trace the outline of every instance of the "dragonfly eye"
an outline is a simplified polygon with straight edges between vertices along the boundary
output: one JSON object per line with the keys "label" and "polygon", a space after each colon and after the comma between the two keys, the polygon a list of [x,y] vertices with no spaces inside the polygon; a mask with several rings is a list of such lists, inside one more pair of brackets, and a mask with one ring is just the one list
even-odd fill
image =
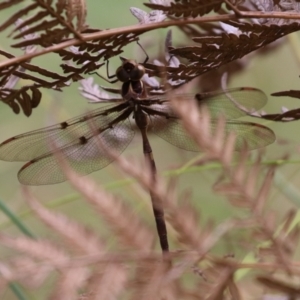
{"label": "dragonfly eye", "polygon": [[136,81],[140,80],[142,78],[145,73],[145,69],[142,65],[138,64],[134,67],[135,68],[131,70],[130,75],[131,80]]}
{"label": "dragonfly eye", "polygon": [[122,82],[130,81],[131,80],[136,81],[140,80],[145,73],[145,68],[141,65],[133,61],[125,61],[122,66],[117,69],[116,74],[117,78]]}
{"label": "dragonfly eye", "polygon": [[116,71],[116,75],[119,81],[124,82],[126,82],[130,80],[130,75],[127,71],[123,66],[120,66]]}

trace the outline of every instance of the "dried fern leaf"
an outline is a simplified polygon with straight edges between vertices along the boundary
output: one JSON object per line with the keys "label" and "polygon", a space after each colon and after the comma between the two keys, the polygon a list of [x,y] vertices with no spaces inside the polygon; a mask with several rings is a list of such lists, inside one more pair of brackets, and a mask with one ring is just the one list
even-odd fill
{"label": "dried fern leaf", "polygon": [[[20,9],[0,26],[0,31],[4,30],[15,23],[18,19],[23,18],[25,19],[24,23],[19,24],[12,32],[13,35],[18,30],[22,31],[12,37],[15,39],[21,38],[28,34],[37,33],[41,32],[49,35],[49,31],[62,31],[61,39],[67,37],[71,34],[78,38],[81,38],[80,30],[84,29],[85,15],[85,1],[70,1],[56,0],[57,1],[38,0],[33,3],[28,5],[21,9]],[[4,9],[20,2],[21,1],[11,1],[10,5],[7,4],[0,7],[0,9]],[[76,28],[72,22],[76,15],[78,22]],[[27,14],[31,15],[26,19]]]}
{"label": "dried fern leaf", "polygon": [[93,255],[104,249],[102,243],[98,237],[90,230],[79,224],[71,220],[63,214],[50,210],[40,204],[38,200],[26,189],[24,194],[28,203],[38,217],[46,224],[68,241],[71,245],[84,254]]}
{"label": "dried fern leaf", "polygon": [[[0,92],[1,97],[1,101],[7,104],[13,109],[14,113],[18,114],[20,112],[20,108],[21,108],[26,116],[30,116],[32,112],[32,109],[37,107],[40,102],[41,98],[41,94],[37,87],[33,86],[25,86],[18,90],[12,89],[1,89]],[[28,93],[31,92],[31,94]]]}
{"label": "dried fern leaf", "polygon": [[[282,26],[274,25],[269,26],[265,25],[252,24],[233,22],[229,22],[229,24],[234,26],[242,33],[238,34],[229,34],[224,32],[221,34],[216,34],[213,36],[194,37],[193,40],[202,45],[176,48],[170,47],[170,54],[187,59],[190,63],[186,65],[180,64],[178,68],[165,67],[169,79],[174,81],[179,80],[183,80],[188,81],[197,76],[213,69],[217,69],[222,65],[241,58],[247,54],[264,46],[292,32],[298,31],[300,28],[300,23],[294,23]],[[158,70],[157,66],[147,64],[147,69]],[[156,71],[154,75],[158,75]]]}
{"label": "dried fern leaf", "polygon": [[[0,89],[1,101],[11,107],[15,113],[19,113],[21,108],[26,116],[28,116],[32,113],[32,109],[37,107],[40,102],[42,94],[40,90],[41,87],[59,90],[63,87],[67,86],[69,80],[77,81],[82,79],[77,70],[71,70],[67,76],[63,76],[40,67],[29,63],[24,63],[20,64],[16,64],[0,70],[0,83],[3,87]],[[9,82],[14,81],[15,76],[18,79],[31,80],[34,84],[16,88],[14,83],[12,84]],[[0,54],[8,58],[13,58],[14,56],[0,49]],[[54,79],[51,81],[46,79]],[[84,70],[88,69],[86,66]]]}
{"label": "dried fern leaf", "polygon": [[76,28],[78,31],[82,31],[86,26],[85,24],[86,18],[87,13],[86,2],[85,0],[68,0],[66,6],[67,4],[67,18],[70,24],[76,16],[77,20],[77,24]]}
{"label": "dried fern leaf", "polygon": [[290,122],[295,121],[300,119],[300,110],[299,108],[290,110],[283,108],[282,111],[282,113],[268,114],[262,114],[256,117],[258,117],[264,119],[271,120],[277,122]]}
{"label": "dried fern leaf", "polygon": [[220,0],[209,1],[205,0],[177,0],[174,2],[172,2],[167,5],[158,4],[152,3],[144,3],[144,5],[152,9],[159,10],[163,11],[167,16],[176,17],[192,17],[194,18],[198,16],[202,16],[209,13],[213,11],[217,12],[221,7],[224,1]]}
{"label": "dried fern leaf", "polygon": [[12,16],[6,21],[1,25],[0,26],[0,31],[2,31],[4,30],[13,24],[19,19],[25,15],[32,10],[36,9],[38,6],[38,4],[36,3],[34,3],[28,6],[23,9],[20,10]]}

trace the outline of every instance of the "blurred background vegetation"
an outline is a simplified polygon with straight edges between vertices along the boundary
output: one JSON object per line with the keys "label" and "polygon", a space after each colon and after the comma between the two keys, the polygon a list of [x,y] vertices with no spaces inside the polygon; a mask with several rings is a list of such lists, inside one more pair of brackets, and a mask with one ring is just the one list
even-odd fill
{"label": "blurred background vegetation", "polygon": [[[299,107],[299,100],[285,97],[271,97],[271,93],[284,90],[299,89],[300,83],[300,58],[299,54],[300,42],[300,33],[294,33],[276,42],[276,47],[270,46],[269,51],[258,51],[245,57],[249,62],[247,68],[231,77],[228,87],[250,86],[261,89],[268,95],[269,101],[264,110],[269,113],[279,112],[282,106],[289,108]],[[172,177],[176,182],[176,188],[179,194],[190,199],[197,210],[201,211],[201,222],[211,219],[217,223],[237,214],[243,214],[243,210],[236,211],[223,197],[214,193],[213,186],[219,175],[219,168],[217,164],[210,164],[200,167],[189,168],[179,175],[174,171],[196,157],[198,153],[190,153],[176,148],[155,136],[150,137],[159,172],[167,177]],[[300,162],[299,153],[300,149],[299,122],[280,123],[264,122],[267,126],[274,130],[278,140],[265,150],[263,162],[269,164],[285,157],[286,161],[278,168],[268,205],[281,216],[292,207],[298,208],[300,204]],[[15,115],[8,106],[0,103],[0,116],[1,120],[0,141],[4,140],[18,134],[40,128],[72,117],[97,107],[92,104],[88,105],[86,101],[79,93],[78,88],[79,84],[75,83],[61,93],[45,90],[42,101],[29,118],[21,114]],[[88,226],[109,235],[99,217],[72,189],[67,182],[52,186],[32,187],[32,191],[42,202],[59,210]],[[52,233],[29,211],[23,199],[21,186],[17,179],[17,173],[23,163],[11,163],[0,161],[0,198],[26,225],[37,236],[51,237]],[[136,213],[140,215],[154,228],[149,195],[144,191],[127,176],[119,172],[118,168],[113,163],[106,168],[91,175],[95,180],[132,205]],[[146,10],[140,1],[101,0],[103,1],[87,1],[87,22],[92,28],[107,29],[136,24],[137,20],[130,14],[129,7],[133,6]],[[152,31],[141,36],[141,41],[152,60],[156,58],[163,48],[165,35],[168,29],[157,31]],[[143,160],[142,148],[140,136],[136,134],[135,138],[122,155],[131,156],[141,161]],[[60,60],[56,55],[48,54],[42,57],[35,58],[32,62],[54,71]],[[12,234],[18,234],[19,230],[4,213],[0,213],[0,230]],[[123,56],[143,60],[144,54],[135,43],[125,48]],[[229,238],[215,250],[225,255],[237,251],[238,245],[234,245],[233,240]],[[183,36],[176,28],[172,28],[174,44],[183,43]],[[9,50],[6,34],[1,34],[0,47],[5,50]],[[120,61],[117,57],[110,60],[111,74],[119,65]],[[9,292],[0,299],[16,299]],[[1,258],[8,254],[5,249],[1,249]],[[107,86],[107,84],[96,77],[95,81]],[[112,248],[114,243],[114,236],[111,237]],[[2,12],[0,19],[6,19]],[[13,54],[20,55],[19,49]],[[105,76],[105,68],[100,70]],[[241,257],[248,253],[238,253]],[[178,244],[170,247],[177,248]],[[12,13],[5,10],[6,14]],[[201,87],[197,90],[201,93]],[[170,235],[174,234],[171,230]]]}

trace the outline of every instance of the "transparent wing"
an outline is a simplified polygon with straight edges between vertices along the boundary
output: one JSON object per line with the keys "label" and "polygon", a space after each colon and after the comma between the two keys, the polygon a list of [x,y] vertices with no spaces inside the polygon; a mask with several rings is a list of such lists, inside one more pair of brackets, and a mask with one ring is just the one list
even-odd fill
{"label": "transparent wing", "polygon": [[[250,150],[261,148],[273,143],[277,139],[273,131],[267,127],[256,123],[240,121],[231,120],[226,122],[226,134],[233,131],[237,135],[235,147],[235,150],[238,151],[242,150],[245,146],[246,143],[248,148]],[[215,130],[216,125],[214,122],[212,125],[212,129]],[[226,140],[226,135],[225,138]]]}
{"label": "transparent wing", "polygon": [[[215,119],[222,113],[227,119],[225,130],[227,134],[232,130],[237,134],[235,150],[241,150],[246,141],[249,150],[264,147],[275,141],[275,135],[272,130],[264,126],[255,123],[232,120],[246,115],[245,109],[248,111],[256,111],[265,105],[267,101],[267,97],[262,91],[251,88],[236,88],[223,91],[200,94],[195,98],[195,94],[178,95],[184,101],[188,101],[193,98],[198,101],[199,106],[206,105],[210,111],[212,122],[211,126],[214,131],[216,122]],[[168,142],[182,149],[193,151],[199,151],[198,147],[185,131],[177,118],[176,114],[169,105],[169,101],[165,98],[160,98],[161,101],[149,106],[146,110],[150,116],[150,124],[149,131],[154,133]],[[200,129],[199,127],[199,134],[201,134]],[[156,100],[156,97],[151,98]]]}
{"label": "transparent wing", "polygon": [[[106,149],[112,148],[120,154],[128,145],[134,136],[134,132],[128,119],[133,109],[127,101],[118,105],[108,106],[93,111],[89,114],[85,114],[62,123],[14,137],[0,144],[0,159],[10,161],[30,161],[20,171],[18,176],[21,183],[34,185],[58,183],[66,180],[53,154],[49,151],[51,142],[59,149],[73,168],[83,175],[101,169],[110,163],[112,159],[106,155],[104,151],[98,148],[96,138],[91,132],[89,121],[96,127]],[[264,93],[260,90],[245,88],[237,88],[224,91],[193,95],[195,94],[179,95],[185,101],[192,98],[197,100],[200,106],[204,104],[208,106],[213,119],[222,113],[228,119],[237,118],[246,114],[241,107],[249,111],[258,109],[265,105],[267,99]],[[149,130],[153,132],[175,146],[192,151],[198,151],[198,148],[182,127],[176,115],[171,108],[166,97],[154,97],[139,100],[141,105],[151,110],[149,114],[151,122]],[[246,140],[250,149],[266,146],[275,140],[274,133],[266,127],[254,123],[233,121],[227,121],[226,131],[234,130],[238,136],[236,150],[240,150]]]}
{"label": "transparent wing", "polygon": [[55,125],[44,128],[19,135],[9,139],[0,144],[0,159],[7,161],[28,161],[36,158],[49,152],[50,147],[49,142],[53,143],[57,148],[61,148],[72,143],[76,144],[79,137],[85,137],[92,131],[88,122],[92,122],[96,128],[100,130],[106,128],[111,122],[119,117],[128,106],[126,102],[118,105],[113,105],[107,106],[94,110],[88,114],[84,114]]}
{"label": "transparent wing", "polygon": [[200,94],[197,95],[196,98],[199,105],[206,105],[210,112],[212,118],[217,118],[221,113],[228,119],[233,119],[241,117],[246,115],[245,110],[249,112],[254,112],[260,109],[267,104],[267,97],[263,91],[256,89],[243,87],[245,88],[238,88],[230,89],[220,92],[216,92]]}
{"label": "transparent wing", "polygon": [[[90,134],[85,139],[83,144],[83,140],[78,138],[74,141],[60,148],[59,150],[70,166],[81,175],[85,175],[101,169],[111,163],[113,159],[107,155],[106,149],[113,149],[115,152],[120,154],[128,145],[131,141],[134,135],[134,130],[132,130],[130,122],[128,118],[127,118],[112,126],[114,127],[104,129],[99,135],[101,142],[105,147],[101,149],[97,140],[98,136],[94,136]],[[30,185],[40,185],[60,183],[66,180],[65,176],[53,153],[48,153],[30,161],[22,167],[18,174],[19,181],[23,184]]]}
{"label": "transparent wing", "polygon": [[[228,119],[235,119],[246,115],[247,113],[244,111],[254,112],[262,108],[267,102],[267,97],[264,92],[258,89],[243,87],[239,88],[229,89],[222,91],[194,94],[182,94],[178,95],[183,101],[187,101],[191,99],[195,99],[199,106],[206,105],[210,112],[212,118],[217,118],[220,114],[224,115]],[[170,100],[167,95],[161,96],[151,96],[152,101],[156,99],[166,103]],[[174,114],[170,108],[169,114]],[[149,102],[151,101],[149,98]]]}
{"label": "transparent wing", "polygon": [[[226,121],[225,130],[225,139],[229,132],[233,131],[237,134],[235,150],[239,151],[244,147],[245,143],[248,145],[248,149],[250,150],[264,147],[274,142],[276,138],[274,132],[269,128],[259,124],[233,120]],[[199,148],[193,140],[184,129],[180,123],[180,121],[175,119],[168,119],[162,116],[156,115],[151,115],[150,117],[151,121],[149,130],[150,130],[161,138],[179,148],[190,151],[199,151]],[[216,122],[213,121],[211,125],[213,133],[216,127]],[[199,128],[199,134],[201,134],[201,128]]]}
{"label": "transparent wing", "polygon": [[[134,136],[134,132],[128,119],[132,111],[126,102],[118,105],[106,106],[95,110],[88,114],[84,114],[59,124],[16,136],[0,144],[0,159],[10,161],[30,161],[22,167],[18,175],[20,182],[24,184],[33,185],[52,184],[61,182],[66,180],[64,175],[53,154],[50,150],[52,144],[61,152],[71,167],[81,174],[85,175],[100,169],[108,165],[112,160],[103,149],[100,149],[97,143],[97,135],[101,138],[103,144],[105,149],[113,148],[116,153],[121,153],[128,145]],[[94,134],[91,125],[94,127],[97,133],[96,137]]]}
{"label": "transparent wing", "polygon": [[149,132],[151,132],[173,145],[177,147],[185,150],[198,152],[199,148],[197,145],[184,129],[181,124],[179,120],[169,119],[163,118],[165,117],[154,115],[150,115],[151,122],[149,128]]}

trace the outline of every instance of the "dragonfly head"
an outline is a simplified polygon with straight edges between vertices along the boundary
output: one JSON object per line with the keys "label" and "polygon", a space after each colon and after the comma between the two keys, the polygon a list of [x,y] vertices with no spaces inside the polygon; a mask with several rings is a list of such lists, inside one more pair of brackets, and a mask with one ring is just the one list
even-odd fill
{"label": "dragonfly head", "polygon": [[127,59],[122,57],[120,57],[122,64],[116,71],[116,75],[118,79],[122,82],[133,81],[138,81],[142,78],[145,73],[145,68],[134,60]]}

